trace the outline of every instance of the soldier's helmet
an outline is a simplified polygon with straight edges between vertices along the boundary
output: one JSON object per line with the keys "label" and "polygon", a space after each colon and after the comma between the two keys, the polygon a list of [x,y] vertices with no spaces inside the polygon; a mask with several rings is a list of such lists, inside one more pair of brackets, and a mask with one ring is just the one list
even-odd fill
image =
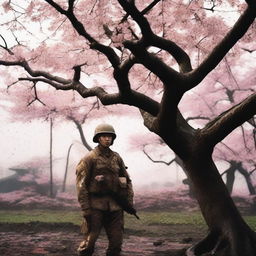
{"label": "soldier's helmet", "polygon": [[112,144],[116,137],[116,134],[114,129],[112,125],[106,124],[101,124],[99,125],[95,128],[95,130],[93,140],[93,142],[98,142],[98,139],[101,134],[109,134],[111,135],[113,139]]}

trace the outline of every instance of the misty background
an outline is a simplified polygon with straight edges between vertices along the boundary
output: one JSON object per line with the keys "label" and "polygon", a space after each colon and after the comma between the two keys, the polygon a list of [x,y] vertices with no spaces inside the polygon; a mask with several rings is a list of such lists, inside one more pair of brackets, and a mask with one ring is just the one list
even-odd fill
{"label": "misty background", "polygon": [[[147,189],[154,190],[164,190],[186,189],[189,187],[182,182],[186,177],[184,173],[178,165],[174,163],[168,166],[162,163],[154,163],[144,154],[141,147],[141,143],[150,142],[153,136],[157,140],[157,136],[146,129],[139,115],[134,117],[119,117],[110,115],[103,118],[92,119],[82,126],[88,143],[93,149],[97,144],[92,142],[95,127],[100,123],[106,122],[113,125],[117,134],[117,138],[111,149],[119,153],[128,167],[128,171],[132,179],[135,190]],[[49,159],[50,141],[50,122],[37,120],[25,123],[8,121],[11,114],[1,111],[0,134],[1,145],[0,150],[1,161],[0,166],[0,179],[14,174],[9,168],[25,168],[25,163],[39,159],[43,159],[47,162]],[[68,148],[72,144],[68,168],[67,185],[75,185],[75,168],[79,161],[88,151],[82,144],[80,138],[78,131],[73,123],[67,121],[55,123],[53,127],[53,178],[61,183],[64,177]],[[155,144],[144,147],[148,150],[148,154],[155,160],[170,162],[174,156],[171,150],[167,147]],[[248,194],[248,190],[243,177],[236,171],[236,176],[233,194]],[[45,176],[49,175],[49,165],[43,168]],[[222,163],[217,163],[221,170],[225,170],[226,166]]]}
{"label": "misty background", "polygon": [[[96,145],[92,140],[95,126],[103,122],[107,122],[114,126],[117,136],[112,149],[120,154],[128,168],[135,189],[175,189],[181,187],[187,190],[188,186],[183,184],[182,180],[186,177],[181,168],[175,163],[168,166],[162,163],[154,163],[143,153],[140,140],[144,143],[149,139],[149,145],[152,137],[157,138],[156,135],[148,131],[138,113],[135,117],[109,116],[99,119],[100,118],[91,119],[82,126],[87,140],[93,149]],[[17,167],[23,168],[26,162],[32,161],[38,159],[44,159],[49,162],[50,138],[50,122],[42,121],[31,121],[26,123],[18,122],[10,122],[9,118],[9,114],[0,109],[0,155],[1,159],[0,164],[0,178],[6,177],[14,173],[9,169]],[[73,185],[75,178],[75,168],[80,159],[88,152],[81,143],[80,137],[76,127],[72,122],[62,122],[54,123],[53,134],[53,178],[62,181],[64,176],[67,154],[69,146],[73,144],[71,151],[68,169],[67,183]],[[145,147],[154,160],[160,160],[170,162],[174,156],[172,152],[169,148],[155,144],[151,145]],[[239,172],[236,172],[233,194],[239,193],[248,194],[248,190],[244,178]],[[227,164],[219,162],[217,165],[220,171],[223,172],[227,169]],[[2,31],[3,35],[8,38],[8,43],[15,39],[6,31]],[[225,13],[231,23],[236,18],[233,13]],[[44,167],[45,175],[49,175],[49,166]],[[4,13],[3,19],[9,20],[8,13]],[[37,24],[30,24],[31,28]],[[33,39],[29,42],[33,45]]]}

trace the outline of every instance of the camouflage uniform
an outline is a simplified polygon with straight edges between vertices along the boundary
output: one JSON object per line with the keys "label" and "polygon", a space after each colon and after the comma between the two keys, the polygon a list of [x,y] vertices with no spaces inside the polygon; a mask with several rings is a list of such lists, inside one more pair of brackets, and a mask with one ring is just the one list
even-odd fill
{"label": "camouflage uniform", "polygon": [[[109,241],[109,245],[107,251],[107,256],[119,256],[121,249],[123,237],[124,220],[123,215],[123,210],[109,194],[109,192],[119,193],[121,192],[119,176],[126,177],[127,182],[125,190],[128,202],[132,205],[133,203],[133,193],[131,181],[127,172],[123,161],[119,154],[108,148],[104,148],[99,145],[79,162],[76,170],[77,180],[77,184],[78,200],[81,206],[85,221],[84,225],[85,240],[80,245],[78,249],[79,254],[88,256],[93,254],[95,243],[100,233],[101,228],[104,227]],[[97,181],[95,177],[104,175],[104,181]]]}

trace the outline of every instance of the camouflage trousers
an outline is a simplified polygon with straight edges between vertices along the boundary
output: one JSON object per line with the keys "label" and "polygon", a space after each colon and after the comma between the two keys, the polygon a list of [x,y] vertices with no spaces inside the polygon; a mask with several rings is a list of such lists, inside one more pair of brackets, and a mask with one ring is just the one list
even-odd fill
{"label": "camouflage trousers", "polygon": [[99,236],[102,227],[105,229],[109,243],[107,249],[106,256],[120,256],[123,239],[124,223],[124,218],[123,211],[121,210],[111,212],[109,211],[104,211],[93,209],[91,215],[86,219],[87,225],[87,233],[85,234],[85,238],[83,242],[79,246],[78,251],[78,255],[83,256],[89,256],[93,255],[95,244]]}

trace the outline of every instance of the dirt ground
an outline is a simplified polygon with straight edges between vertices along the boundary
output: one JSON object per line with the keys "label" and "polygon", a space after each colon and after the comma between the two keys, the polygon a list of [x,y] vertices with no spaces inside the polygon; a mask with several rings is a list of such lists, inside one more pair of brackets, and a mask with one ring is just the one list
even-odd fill
{"label": "dirt ground", "polygon": [[[80,231],[78,226],[69,223],[63,224],[45,224],[34,222],[35,223],[21,224],[1,224],[0,229],[0,255],[5,256],[73,256],[77,255],[76,250],[82,238]],[[193,239],[188,236],[194,234],[188,234],[185,226],[183,231],[179,226],[179,237],[172,237],[168,238],[164,237],[153,237],[129,234],[130,231],[126,232],[123,247],[122,256],[179,256],[184,255],[185,248],[186,250],[191,244]],[[94,256],[104,256],[107,245],[107,242],[104,231],[97,242]],[[195,242],[194,237],[193,242]]]}
{"label": "dirt ground", "polygon": [[[53,223],[31,222],[26,224],[4,223],[0,223],[0,256],[73,256],[77,255],[77,248],[83,237],[80,231],[80,227],[71,223]],[[143,230],[137,228],[125,229],[125,233],[122,256],[184,256],[186,249],[200,240],[207,234],[206,228],[200,229],[197,225],[179,224],[151,224]],[[169,211],[175,210],[175,212],[191,210],[192,209],[198,209],[197,203],[181,194],[180,199],[172,193],[160,194],[153,194],[147,193],[146,196],[138,197],[136,201],[137,203],[136,208],[142,210],[155,209]],[[94,256],[104,256],[108,242],[103,231],[97,242]],[[243,213],[248,213],[252,214],[252,208],[248,201],[237,198],[236,201]],[[169,200],[161,200],[161,198],[169,198]],[[5,209],[11,209],[8,204]]]}

